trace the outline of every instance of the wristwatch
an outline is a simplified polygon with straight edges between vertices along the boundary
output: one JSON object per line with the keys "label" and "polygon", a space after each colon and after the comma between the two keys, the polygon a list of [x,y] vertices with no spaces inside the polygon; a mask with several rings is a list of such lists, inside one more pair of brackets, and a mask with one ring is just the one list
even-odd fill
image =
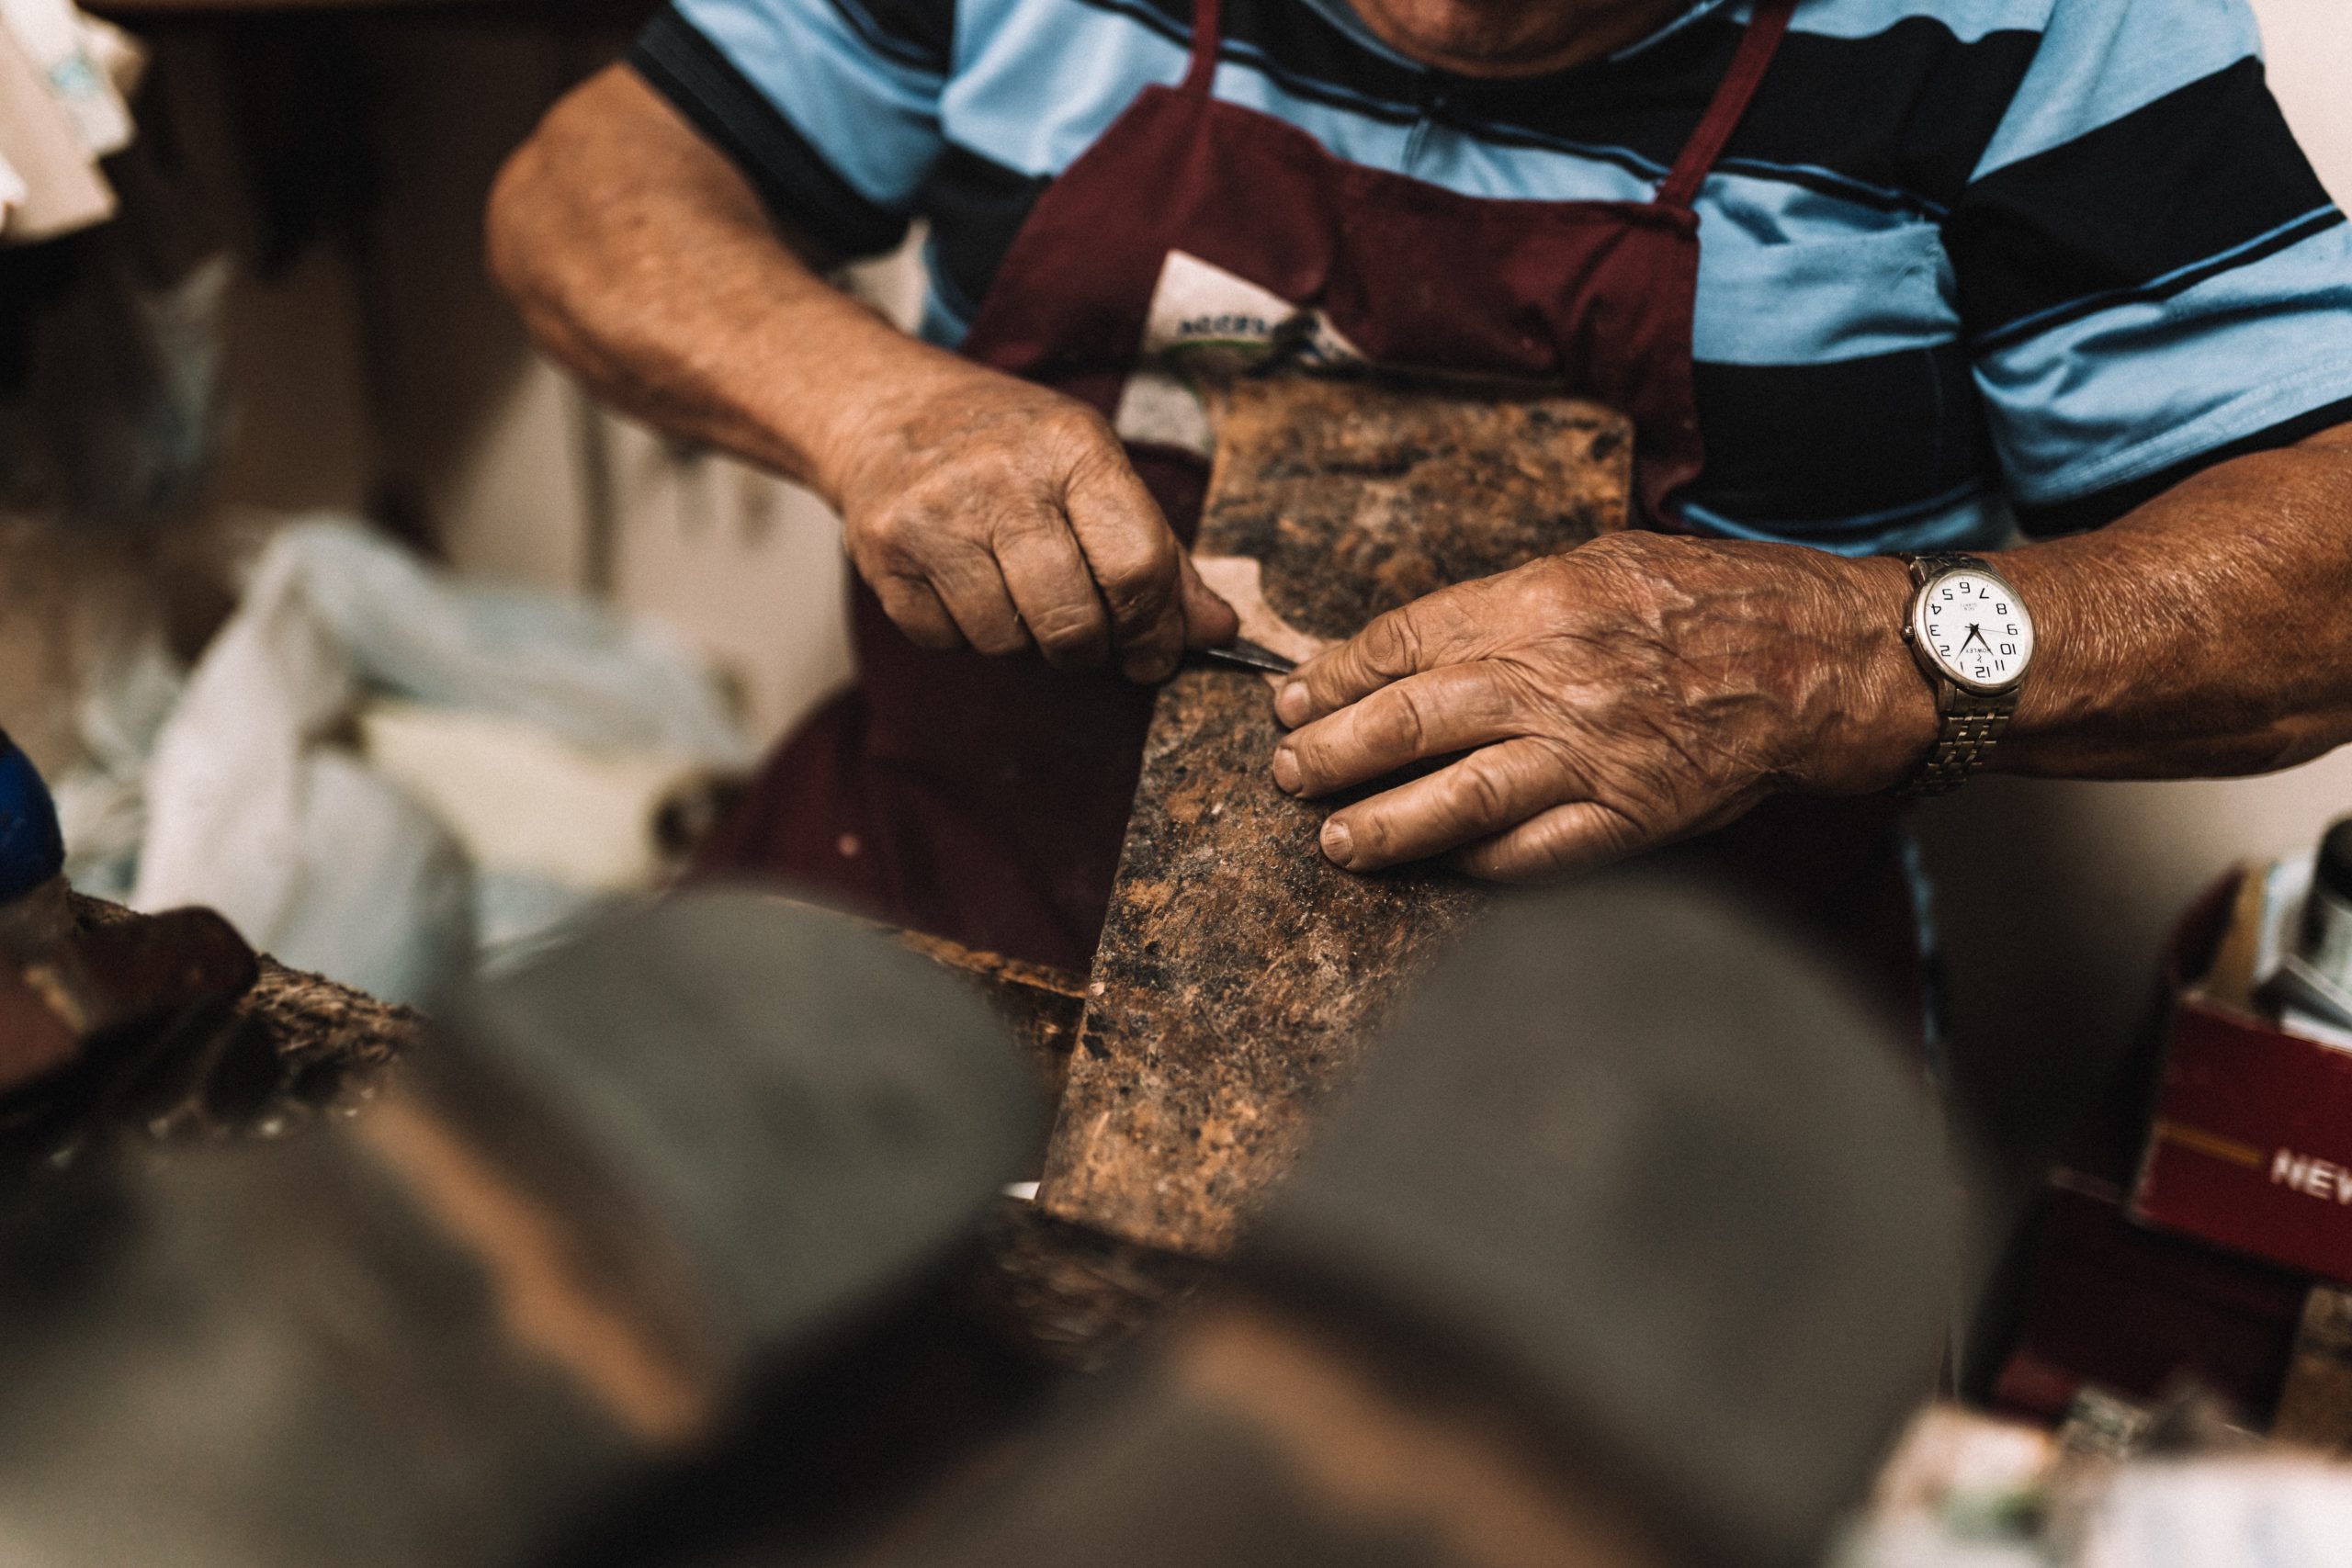
{"label": "wristwatch", "polygon": [[1987,760],[2013,716],[2035,649],[2035,626],[2018,593],[1983,558],[1955,552],[1905,555],[1914,588],[1904,630],[1905,640],[1936,691],[1942,722],[1939,737],[1918,770],[1898,793],[1909,796],[1935,796],[1956,789]]}

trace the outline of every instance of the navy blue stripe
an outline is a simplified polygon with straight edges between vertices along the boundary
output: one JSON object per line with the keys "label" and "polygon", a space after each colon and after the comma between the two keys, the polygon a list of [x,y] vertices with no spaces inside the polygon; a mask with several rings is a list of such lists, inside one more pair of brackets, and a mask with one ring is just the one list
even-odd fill
{"label": "navy blue stripe", "polygon": [[1815,365],[1747,366],[1699,363],[1693,372],[1707,466],[1689,498],[1713,511],[1758,527],[1885,513],[1917,515],[1995,471],[1966,352],[1960,344]]}
{"label": "navy blue stripe", "polygon": [[1974,184],[1947,226],[1946,241],[1959,276],[1963,320],[1980,343],[2027,321],[2052,322],[2052,313],[2124,297],[2275,235],[2328,208],[2329,200],[2267,91],[2260,62],[2248,58],[2062,145],[1997,170]]}
{"label": "navy blue stripe", "polygon": [[2186,267],[2140,287],[2089,296],[2024,319],[1976,340],[1979,352],[1994,352],[2104,310],[2135,303],[2161,302],[2237,267],[2251,265],[2347,221],[2341,211],[2329,206],[2196,265]]}
{"label": "navy blue stripe", "polygon": [[663,9],[648,23],[628,52],[628,63],[740,169],[773,212],[793,233],[837,259],[878,254],[896,247],[908,231],[909,218],[878,207],[852,186],[752,83],[701,32],[672,10]]}
{"label": "navy blue stripe", "polygon": [[918,9],[904,4],[891,6],[887,13],[870,10],[864,0],[831,0],[834,8],[861,40],[883,57],[918,70],[944,74],[952,61],[952,0],[944,5],[947,27],[924,26],[929,20]]}
{"label": "navy blue stripe", "polygon": [[971,321],[991,284],[998,268],[1037,198],[1050,183],[1049,177],[1026,175],[951,143],[935,164],[919,199],[920,208],[931,220],[932,283],[950,313],[961,321]]}

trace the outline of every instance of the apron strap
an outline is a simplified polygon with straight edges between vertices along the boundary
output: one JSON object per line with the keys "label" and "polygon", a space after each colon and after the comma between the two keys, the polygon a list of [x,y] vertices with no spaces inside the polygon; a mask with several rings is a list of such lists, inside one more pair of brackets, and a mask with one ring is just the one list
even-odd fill
{"label": "apron strap", "polygon": [[[1690,209],[1728,140],[1747,112],[1788,29],[1797,0],[1759,0],[1732,62],[1712,103],[1657,195],[1658,203],[1676,208]],[[1195,0],[1213,8],[1217,0]]]}
{"label": "apron strap", "polygon": [[1190,64],[1181,90],[1195,96],[1207,96],[1210,93],[1218,59],[1221,22],[1221,0],[1193,0],[1193,39]]}

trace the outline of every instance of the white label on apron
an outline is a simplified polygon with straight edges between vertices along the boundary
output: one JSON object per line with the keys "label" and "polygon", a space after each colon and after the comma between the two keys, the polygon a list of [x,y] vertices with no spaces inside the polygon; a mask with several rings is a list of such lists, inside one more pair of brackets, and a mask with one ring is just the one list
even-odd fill
{"label": "white label on apron", "polygon": [[1307,366],[1356,367],[1366,359],[1318,310],[1294,304],[1263,287],[1183,252],[1171,251],[1167,256],[1150,302],[1141,344],[1144,358],[1177,357],[1188,370],[1239,370],[1278,353]]}
{"label": "white label on apron", "polygon": [[1241,373],[1279,359],[1306,369],[1358,367],[1368,360],[1319,310],[1296,305],[1255,283],[1184,252],[1170,252],[1151,298],[1140,348],[1143,366],[1128,378],[1114,418],[1114,431],[1125,440],[1208,456],[1214,451],[1214,432],[1196,388],[1198,380]]}

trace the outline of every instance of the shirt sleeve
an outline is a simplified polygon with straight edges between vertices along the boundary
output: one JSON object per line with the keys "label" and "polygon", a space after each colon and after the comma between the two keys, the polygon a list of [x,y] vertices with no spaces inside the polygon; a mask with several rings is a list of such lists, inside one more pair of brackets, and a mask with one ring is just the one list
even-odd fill
{"label": "shirt sleeve", "polygon": [[2056,0],[2037,56],[1945,230],[1991,437],[2022,525],[2037,535],[2097,526],[2222,457],[2289,443],[2352,417],[2352,230],[2318,181],[2267,88],[2254,19],[2243,0]]}
{"label": "shirt sleeve", "polygon": [[942,151],[937,107],[951,60],[954,0],[675,0],[650,22],[628,53],[631,66],[739,167],[781,220],[819,246],[848,259],[877,254],[895,247],[907,230],[915,197]]}

